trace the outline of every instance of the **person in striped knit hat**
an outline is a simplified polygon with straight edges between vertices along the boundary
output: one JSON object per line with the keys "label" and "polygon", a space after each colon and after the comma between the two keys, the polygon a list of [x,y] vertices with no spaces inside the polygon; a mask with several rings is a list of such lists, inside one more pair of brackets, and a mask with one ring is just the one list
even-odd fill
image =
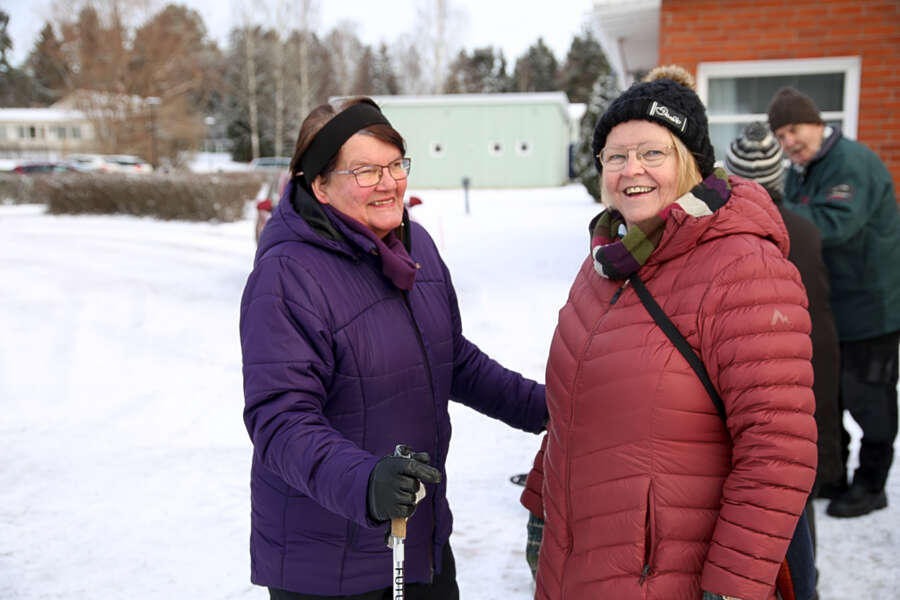
{"label": "person in striped knit hat", "polygon": [[725,158],[725,169],[735,175],[755,181],[764,187],[776,203],[780,204],[783,197],[785,168],[783,162],[783,152],[781,146],[766,124],[759,122],[752,122],[745,128],[742,135],[731,142]]}

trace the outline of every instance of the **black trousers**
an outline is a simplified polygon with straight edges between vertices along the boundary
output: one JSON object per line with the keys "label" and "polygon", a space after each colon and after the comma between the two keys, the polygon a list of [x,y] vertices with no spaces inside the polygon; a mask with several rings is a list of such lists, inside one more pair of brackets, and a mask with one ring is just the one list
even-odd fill
{"label": "black trousers", "polygon": [[[894,442],[898,432],[897,386],[898,382],[898,345],[900,341],[900,331],[883,336],[854,342],[841,343],[841,384],[839,401],[842,409],[846,409],[861,428],[863,435],[861,442],[858,468],[854,474],[853,481],[871,491],[876,492],[884,489],[894,454]],[[849,451],[850,435],[842,425],[842,457],[846,468]]]}
{"label": "black trousers", "polygon": [[[444,545],[442,553],[442,572],[434,574],[433,580],[431,584],[413,583],[405,585],[405,600],[459,600],[459,591],[456,580],[455,562],[449,542]],[[392,588],[386,588],[360,594],[340,596],[324,596],[312,595],[282,590],[269,587],[270,600],[392,600]]]}

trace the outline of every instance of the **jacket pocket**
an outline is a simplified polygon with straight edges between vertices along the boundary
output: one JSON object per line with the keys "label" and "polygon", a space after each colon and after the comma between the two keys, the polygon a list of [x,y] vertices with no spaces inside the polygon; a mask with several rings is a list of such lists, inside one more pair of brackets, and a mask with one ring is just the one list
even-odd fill
{"label": "jacket pocket", "polygon": [[656,545],[657,541],[656,534],[655,502],[654,497],[652,479],[648,485],[645,517],[644,534],[643,563],[639,580],[639,585],[642,585],[646,579],[653,571]]}

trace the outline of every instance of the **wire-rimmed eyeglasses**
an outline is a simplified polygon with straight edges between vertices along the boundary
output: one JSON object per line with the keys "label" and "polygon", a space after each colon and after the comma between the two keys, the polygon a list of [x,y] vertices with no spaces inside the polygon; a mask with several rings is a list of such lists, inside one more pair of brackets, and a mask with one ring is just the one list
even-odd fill
{"label": "wire-rimmed eyeglasses", "polygon": [[627,164],[629,152],[633,150],[638,161],[646,167],[659,167],[673,151],[673,147],[669,145],[649,142],[645,142],[636,146],[622,147],[611,146],[603,149],[597,156],[604,168],[610,171],[617,171],[623,169]]}
{"label": "wire-rimmed eyeglasses", "polygon": [[364,165],[351,170],[333,170],[332,173],[339,174],[351,174],[355,177],[357,184],[361,187],[372,187],[376,186],[381,182],[383,174],[383,170],[387,169],[392,178],[396,181],[406,179],[410,171],[411,165],[411,158],[400,158],[386,165]]}

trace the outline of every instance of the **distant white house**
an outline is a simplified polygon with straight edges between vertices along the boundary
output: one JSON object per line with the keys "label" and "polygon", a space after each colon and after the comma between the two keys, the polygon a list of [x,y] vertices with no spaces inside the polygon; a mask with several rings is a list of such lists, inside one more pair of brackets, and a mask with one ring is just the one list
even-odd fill
{"label": "distant white house", "polygon": [[62,108],[54,106],[47,108],[0,108],[0,157],[12,158],[19,157],[50,158],[70,153],[87,151],[93,148],[95,140],[94,126],[85,113],[71,108]]}
{"label": "distant white house", "polygon": [[133,119],[137,114],[143,118],[152,114],[154,99],[132,95],[114,94],[84,90],[77,90],[46,108],[0,108],[0,158],[55,158],[69,153],[98,151],[104,135],[97,131],[97,125],[106,119],[113,121]]}

